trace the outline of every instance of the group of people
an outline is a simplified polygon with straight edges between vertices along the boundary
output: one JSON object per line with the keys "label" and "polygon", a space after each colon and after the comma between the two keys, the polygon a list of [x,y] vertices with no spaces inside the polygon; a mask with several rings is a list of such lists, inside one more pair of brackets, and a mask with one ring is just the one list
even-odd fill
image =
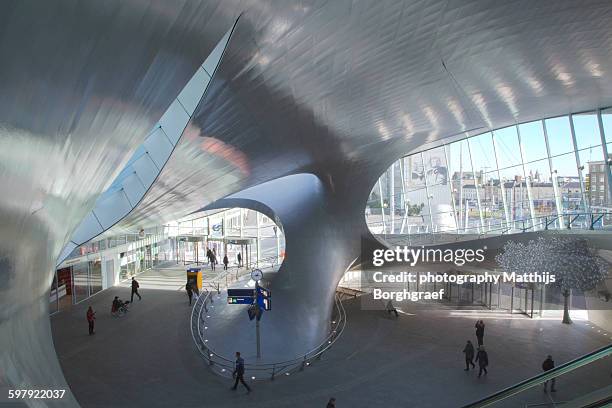
{"label": "group of people", "polygon": [[[225,254],[223,258],[224,270],[226,270],[228,269],[229,261],[227,254]],[[241,253],[237,253],[237,262],[239,267],[242,267],[242,257]]]}
{"label": "group of people", "polygon": [[212,250],[210,249],[207,250],[206,256],[211,266],[211,270],[215,270],[215,266],[217,263],[217,259],[216,250],[214,247]]}
{"label": "group of people", "polygon": [[[117,296],[114,297],[111,308],[111,315],[115,317],[119,317],[128,312],[128,304],[133,303],[134,295],[138,296],[139,300],[142,300],[142,297],[138,291],[139,287],[139,283],[132,276],[131,287],[131,297],[130,301],[123,301]],[[86,313],[86,318],[88,323],[89,331],[89,335],[95,334],[95,327],[96,313],[91,306],[89,306]]]}
{"label": "group of people", "polygon": [[[216,263],[218,265],[216,249],[217,248],[207,249],[206,256],[210,265],[212,270],[215,270]],[[228,270],[229,260],[227,254],[225,254],[222,261],[224,266],[224,270]],[[236,258],[238,267],[242,267],[242,256],[240,252],[238,252]]]}
{"label": "group of people", "polygon": [[[484,346],[484,341],[485,325],[483,320],[478,320],[475,325],[477,342],[478,342],[478,347],[476,352],[473,344],[468,339],[463,351],[465,358],[466,367],[464,370],[469,372],[470,366],[475,369],[474,356],[476,356],[475,360],[479,365],[479,372],[478,377],[480,378],[483,373],[487,375],[487,367],[489,363],[488,355]],[[542,370],[545,372],[551,370],[555,367],[554,359],[549,354],[542,364]],[[544,391],[548,392],[548,382],[551,382],[550,392],[556,392],[555,386],[556,384],[555,377],[550,380],[544,382]]]}
{"label": "group of people", "polygon": [[138,296],[139,301],[142,300],[142,297],[138,291],[139,287],[139,282],[132,276],[131,285],[131,296],[129,301],[123,301],[117,296],[113,299],[111,310],[111,314],[116,317],[120,316],[128,312],[128,305],[134,303],[134,295]]}
{"label": "group of people", "polygon": [[485,325],[483,320],[478,320],[475,325],[477,342],[478,344],[477,353],[474,346],[470,340],[468,340],[463,350],[466,366],[465,371],[469,371],[471,365],[473,369],[476,367],[474,361],[478,362],[479,368],[479,372],[478,377],[480,378],[483,373],[487,375],[487,367],[489,363],[488,355],[484,346],[484,339]]}

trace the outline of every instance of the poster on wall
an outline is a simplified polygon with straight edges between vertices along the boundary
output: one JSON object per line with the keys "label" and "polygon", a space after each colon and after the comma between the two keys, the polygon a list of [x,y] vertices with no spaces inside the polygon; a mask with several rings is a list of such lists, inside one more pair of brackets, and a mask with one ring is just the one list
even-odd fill
{"label": "poster on wall", "polygon": [[423,153],[423,157],[425,164],[425,175],[428,186],[441,185],[447,185],[448,181],[448,171],[443,149],[436,149]]}
{"label": "poster on wall", "polygon": [[423,157],[419,154],[408,157],[406,165],[408,172],[407,183],[408,187],[423,187],[427,184],[428,186],[441,185],[447,185],[448,181],[448,171],[443,150],[433,151],[423,153]]}

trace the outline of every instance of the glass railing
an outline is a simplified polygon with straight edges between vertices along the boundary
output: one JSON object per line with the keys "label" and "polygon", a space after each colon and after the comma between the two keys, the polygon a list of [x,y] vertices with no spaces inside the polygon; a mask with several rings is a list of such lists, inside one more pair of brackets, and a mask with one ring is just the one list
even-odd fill
{"label": "glass railing", "polygon": [[609,407],[612,402],[612,364],[610,360],[612,356],[612,343],[581,357],[563,364],[482,399],[464,406],[464,408],[474,408],[489,407],[493,408],[514,407]]}
{"label": "glass railing", "polygon": [[[433,227],[425,226],[414,233],[394,234],[385,232],[374,234],[384,239],[389,243],[395,245],[399,244],[408,245],[437,244],[441,243],[463,241],[491,236],[547,230],[612,230],[612,211],[601,211],[593,212],[578,212],[559,214],[552,214],[508,222],[505,222],[487,226],[475,225],[463,228],[459,230]],[[370,230],[374,230],[378,223],[367,223]]]}

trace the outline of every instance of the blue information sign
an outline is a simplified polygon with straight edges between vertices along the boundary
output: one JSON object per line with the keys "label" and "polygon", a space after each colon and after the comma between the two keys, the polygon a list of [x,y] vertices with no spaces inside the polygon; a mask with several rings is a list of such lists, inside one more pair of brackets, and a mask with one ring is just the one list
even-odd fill
{"label": "blue information sign", "polygon": [[228,289],[228,304],[253,304],[255,300],[255,291],[252,289]]}
{"label": "blue information sign", "polygon": [[266,288],[257,285],[256,290],[257,299],[257,303],[261,310],[270,311],[271,309],[271,291]]}

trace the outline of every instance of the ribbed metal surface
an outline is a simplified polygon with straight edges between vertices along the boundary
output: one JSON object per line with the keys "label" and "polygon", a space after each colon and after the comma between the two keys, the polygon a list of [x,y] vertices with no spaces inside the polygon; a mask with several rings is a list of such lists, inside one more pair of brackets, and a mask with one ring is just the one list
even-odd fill
{"label": "ribbed metal surface", "polygon": [[[54,260],[74,229],[115,175],[240,12],[244,13],[203,103],[199,106],[169,161],[138,207],[115,228],[132,230],[176,218],[243,188],[287,174],[312,171],[324,181],[328,220],[339,214],[359,214],[378,175],[399,156],[424,143],[471,129],[495,128],[517,122],[612,104],[612,8],[608,1],[395,1],[244,1],[133,1],[81,2],[65,0],[53,2],[3,1],[0,16],[0,112],[0,333],[2,382],[12,385],[63,385],[50,340],[46,300]],[[337,225],[343,233],[326,230],[332,245],[362,230],[363,225]],[[335,269],[351,261],[348,252],[340,251],[332,260]]]}
{"label": "ribbed metal surface", "polygon": [[[305,201],[294,198],[288,188],[256,194],[256,198],[277,212],[286,228],[287,258],[275,283],[277,312],[268,316],[265,324],[281,338],[301,338],[292,350],[296,355],[322,338],[335,287],[344,270],[359,254],[360,236],[368,236],[362,211],[375,180],[394,160],[421,145],[469,131],[476,133],[534,119],[612,105],[612,25],[612,7],[608,1],[497,2],[493,1],[406,1],[358,2],[341,0],[325,2],[248,2],[207,93],[165,167],[138,207],[114,228],[133,231],[179,217],[237,191],[284,175],[311,172],[319,176],[324,193]],[[318,208],[309,211],[303,207],[306,201]],[[309,316],[295,325],[294,316]]]}
{"label": "ribbed metal surface", "polygon": [[[7,396],[5,387],[25,389],[67,389],[53,347],[48,319],[49,290],[56,258],[75,227],[92,207],[96,198],[110,183],[149,131],[237,17],[228,9],[232,2],[224,2],[224,10],[214,3],[199,2],[131,1],[82,2],[65,0],[52,2],[26,1],[4,1],[0,6],[0,53],[3,57],[0,68],[0,246],[0,402]],[[62,401],[30,401],[31,406],[53,405],[64,406],[77,405],[69,392]]]}
{"label": "ribbed metal surface", "polygon": [[423,144],[475,128],[478,132],[532,119],[612,104],[612,25],[612,7],[608,1],[524,1],[500,2],[479,0],[455,2],[437,1],[407,1],[359,2],[338,0],[326,2],[249,2],[209,90],[172,157],[139,207],[117,227],[134,230],[183,215],[239,189],[286,174],[310,171],[333,178],[350,171],[382,172],[395,158]]}

